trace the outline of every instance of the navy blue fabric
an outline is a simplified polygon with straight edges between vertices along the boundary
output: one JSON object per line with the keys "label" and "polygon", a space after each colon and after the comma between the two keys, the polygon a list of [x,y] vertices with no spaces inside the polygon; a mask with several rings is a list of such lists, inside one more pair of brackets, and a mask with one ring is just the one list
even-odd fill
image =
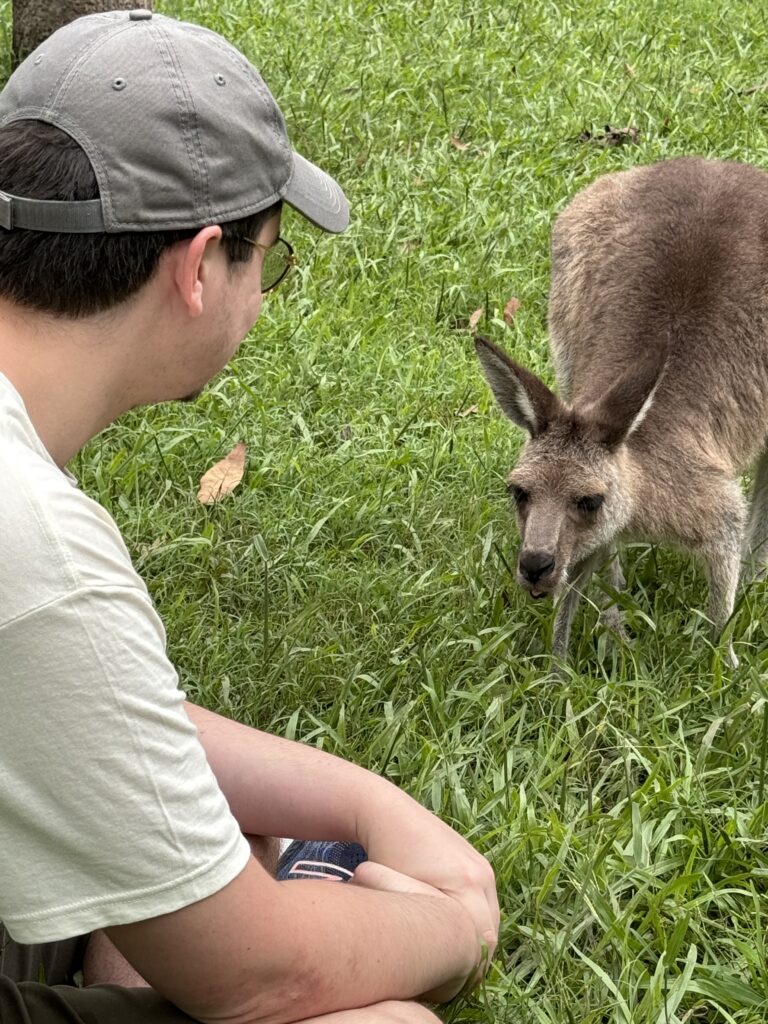
{"label": "navy blue fabric", "polygon": [[310,841],[296,840],[288,847],[281,857],[278,865],[277,876],[279,880],[297,879],[328,878],[344,882],[349,881],[358,865],[368,859],[366,852],[360,844],[349,842]]}

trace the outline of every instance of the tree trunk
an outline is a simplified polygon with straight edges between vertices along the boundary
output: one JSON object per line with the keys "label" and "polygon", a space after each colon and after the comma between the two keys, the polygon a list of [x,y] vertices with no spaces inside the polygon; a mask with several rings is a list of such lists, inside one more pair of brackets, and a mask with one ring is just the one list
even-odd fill
{"label": "tree trunk", "polygon": [[83,15],[118,9],[153,8],[154,0],[82,0],[12,0],[13,26],[13,52],[14,66],[20,62],[48,36],[59,27]]}

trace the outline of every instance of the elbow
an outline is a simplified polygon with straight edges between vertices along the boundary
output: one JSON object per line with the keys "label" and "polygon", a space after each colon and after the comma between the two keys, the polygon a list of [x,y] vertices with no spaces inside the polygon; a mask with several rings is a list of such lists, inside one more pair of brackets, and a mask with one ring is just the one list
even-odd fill
{"label": "elbow", "polygon": [[327,981],[315,971],[303,969],[297,962],[288,975],[268,979],[251,976],[243,979],[241,984],[219,989],[204,1007],[190,1007],[179,1004],[180,1008],[202,1024],[287,1024],[342,1008],[335,1005]]}

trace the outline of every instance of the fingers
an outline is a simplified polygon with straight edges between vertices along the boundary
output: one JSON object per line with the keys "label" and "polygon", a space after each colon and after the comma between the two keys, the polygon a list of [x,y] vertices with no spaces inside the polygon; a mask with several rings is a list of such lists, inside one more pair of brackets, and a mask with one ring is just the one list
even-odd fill
{"label": "fingers", "polygon": [[498,923],[491,908],[489,907],[487,898],[483,890],[476,890],[472,892],[450,893],[460,903],[473,921],[478,939],[485,946],[486,954],[484,958],[487,965],[492,958],[498,941]]}
{"label": "fingers", "polygon": [[493,873],[486,860],[479,858],[458,885],[434,886],[379,863],[370,860],[359,865],[350,883],[382,891],[450,897],[458,902],[473,921],[478,939],[488,949],[484,962],[489,963],[495,951],[498,940],[499,908]]}
{"label": "fingers", "polygon": [[447,939],[452,952],[462,948],[466,955],[465,964],[458,975],[443,982],[436,988],[418,997],[429,1002],[446,1002],[456,995],[468,984],[468,977],[473,979],[472,987],[481,979],[484,969],[478,974],[479,965],[485,961],[485,950],[481,942],[478,950],[474,923],[462,902],[451,895],[430,885],[382,864],[369,860],[358,866],[349,884],[399,895],[409,895],[426,896],[440,904],[443,909],[444,931],[443,940]]}
{"label": "fingers", "polygon": [[493,956],[498,941],[498,904],[494,885],[492,889],[493,900],[479,884],[458,891],[439,889],[386,866],[369,860],[358,866],[349,884],[386,892],[414,894],[451,899],[458,903],[474,924],[478,942],[480,947],[475,967],[467,984],[468,988],[474,988],[484,977]]}
{"label": "fingers", "polygon": [[410,877],[384,865],[369,860],[362,863],[357,867],[349,884],[353,884],[381,891],[426,895],[439,898],[445,895],[430,885]]}
{"label": "fingers", "polygon": [[478,938],[487,949],[486,963],[490,963],[497,945],[500,917],[500,912],[493,871],[487,861],[478,855],[468,867],[466,863],[462,878],[456,878],[452,885],[440,887],[444,892],[460,902],[474,922]]}
{"label": "fingers", "polygon": [[386,892],[427,895],[432,897],[452,899],[461,906],[473,923],[479,947],[476,966],[467,982],[467,990],[474,988],[485,976],[497,947],[500,913],[493,872],[488,862],[473,851],[472,861],[463,863],[459,879],[454,876],[450,885],[445,885],[442,879],[435,879],[436,885],[432,885],[377,862],[369,860],[359,865],[349,884]]}

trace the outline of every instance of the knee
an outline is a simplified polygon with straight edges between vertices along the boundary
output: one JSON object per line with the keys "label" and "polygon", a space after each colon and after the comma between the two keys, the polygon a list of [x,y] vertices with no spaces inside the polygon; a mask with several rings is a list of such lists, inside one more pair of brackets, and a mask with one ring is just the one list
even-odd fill
{"label": "knee", "polygon": [[377,1024],[417,1024],[440,1024],[440,1019],[423,1005],[410,1001],[397,1001],[393,1000],[381,1003],[371,1008],[379,1012],[375,1019]]}

